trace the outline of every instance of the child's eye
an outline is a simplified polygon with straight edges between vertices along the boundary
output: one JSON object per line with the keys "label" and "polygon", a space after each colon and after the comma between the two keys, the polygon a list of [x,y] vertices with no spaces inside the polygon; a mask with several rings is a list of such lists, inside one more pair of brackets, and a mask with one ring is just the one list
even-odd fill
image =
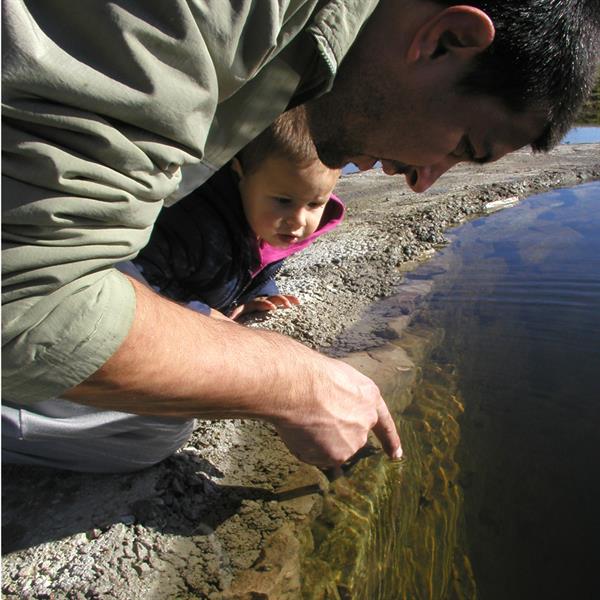
{"label": "child's eye", "polygon": [[278,197],[274,200],[278,203],[282,205],[289,205],[291,202],[291,200],[287,198]]}
{"label": "child's eye", "polygon": [[314,209],[319,209],[323,207],[324,205],[324,203],[318,202],[312,202],[308,204],[309,208]]}

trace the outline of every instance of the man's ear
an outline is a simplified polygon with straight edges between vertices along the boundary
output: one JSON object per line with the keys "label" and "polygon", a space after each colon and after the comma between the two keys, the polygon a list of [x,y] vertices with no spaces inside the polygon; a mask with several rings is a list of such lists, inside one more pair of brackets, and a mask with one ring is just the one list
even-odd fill
{"label": "man's ear", "polygon": [[451,54],[469,59],[488,48],[494,40],[495,32],[494,24],[486,13],[475,7],[463,5],[457,5],[443,10],[428,18],[415,33],[407,51],[407,62],[412,63],[422,60],[430,60]]}
{"label": "man's ear", "polygon": [[236,173],[240,180],[243,179],[244,175],[243,170],[241,163],[237,157],[234,157],[231,162],[231,166],[232,170]]}

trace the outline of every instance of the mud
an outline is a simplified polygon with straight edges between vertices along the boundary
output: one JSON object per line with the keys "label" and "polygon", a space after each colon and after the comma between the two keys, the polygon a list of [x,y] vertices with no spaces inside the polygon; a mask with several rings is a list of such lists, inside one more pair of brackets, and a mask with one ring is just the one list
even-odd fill
{"label": "mud", "polygon": [[[89,475],[30,468],[3,466],[2,591],[6,599],[61,598],[145,599],[188,598],[264,598],[279,599],[303,597],[319,597],[307,591],[302,569],[315,542],[311,527],[322,512],[330,491],[344,482],[331,484],[323,473],[294,459],[267,425],[251,421],[200,422],[188,445],[162,464],[134,475]],[[399,398],[398,412],[407,406],[418,368],[419,352],[406,352],[399,347],[372,349],[373,344],[398,336],[410,320],[411,310],[423,293],[417,289],[406,302],[406,314],[390,325],[384,318],[363,320],[373,302],[392,295],[405,273],[445,243],[444,230],[482,213],[490,203],[600,178],[600,144],[560,147],[548,155],[535,155],[523,150],[487,167],[459,167],[444,176],[433,189],[422,195],[413,194],[399,177],[389,178],[377,170],[343,177],[336,192],[348,204],[348,216],[342,227],[321,239],[312,249],[291,259],[280,274],[280,288],[301,298],[302,306],[251,320],[247,326],[275,329],[336,357],[354,353],[348,360],[375,378],[386,396]],[[394,352],[392,369],[388,358]],[[382,461],[379,455],[367,460]]]}

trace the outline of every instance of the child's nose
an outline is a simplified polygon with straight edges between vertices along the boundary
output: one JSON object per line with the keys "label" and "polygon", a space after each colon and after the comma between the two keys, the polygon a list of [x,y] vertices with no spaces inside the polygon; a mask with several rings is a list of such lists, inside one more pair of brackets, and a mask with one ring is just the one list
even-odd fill
{"label": "child's nose", "polygon": [[291,214],[289,214],[285,220],[288,226],[295,228],[301,227],[305,225],[306,220],[305,215],[305,211],[302,209],[293,211]]}

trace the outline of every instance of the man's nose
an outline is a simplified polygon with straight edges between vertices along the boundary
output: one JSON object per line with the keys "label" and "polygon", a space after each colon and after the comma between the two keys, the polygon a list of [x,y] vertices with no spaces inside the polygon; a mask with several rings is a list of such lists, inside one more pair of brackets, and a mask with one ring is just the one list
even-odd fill
{"label": "man's nose", "polygon": [[430,188],[437,180],[442,175],[457,163],[458,161],[447,161],[433,165],[414,167],[405,175],[408,184],[412,190],[418,193],[423,192]]}

